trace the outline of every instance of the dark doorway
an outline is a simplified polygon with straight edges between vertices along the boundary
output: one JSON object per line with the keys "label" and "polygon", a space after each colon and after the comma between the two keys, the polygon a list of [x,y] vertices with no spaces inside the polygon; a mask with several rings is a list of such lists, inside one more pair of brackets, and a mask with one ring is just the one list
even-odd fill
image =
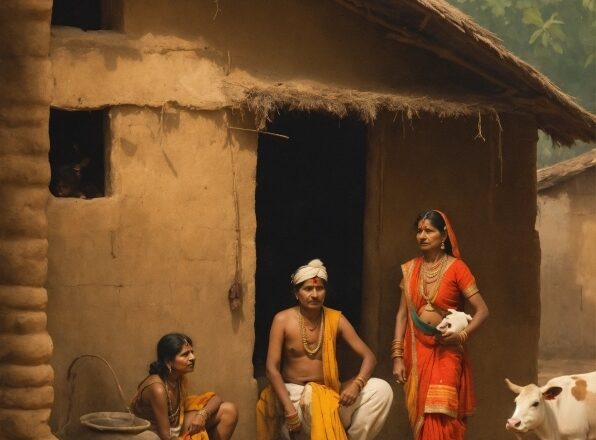
{"label": "dark doorway", "polygon": [[341,119],[316,113],[288,112],[281,114],[267,127],[268,131],[286,134],[291,139],[260,135],[258,149],[256,204],[257,228],[256,238],[257,258],[256,287],[255,346],[253,360],[256,378],[263,375],[267,349],[269,327],[275,313],[296,303],[290,292],[290,274],[299,266],[314,258],[323,259],[329,273],[329,291],[326,302],[329,307],[340,309],[357,329],[360,321],[362,274],[362,241],[366,152],[366,125],[351,118]]}

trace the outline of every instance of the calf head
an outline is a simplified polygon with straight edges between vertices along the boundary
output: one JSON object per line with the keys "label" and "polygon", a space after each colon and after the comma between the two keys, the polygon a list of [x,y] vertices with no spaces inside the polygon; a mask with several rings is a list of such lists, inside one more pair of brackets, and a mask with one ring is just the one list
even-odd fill
{"label": "calf head", "polygon": [[448,309],[449,314],[445,316],[436,328],[444,335],[458,333],[467,328],[468,322],[472,320],[472,317],[464,312],[458,311],[454,309]]}
{"label": "calf head", "polygon": [[506,429],[519,433],[535,430],[544,424],[546,415],[546,400],[553,400],[562,391],[562,387],[543,387],[541,388],[534,384],[530,384],[525,386],[519,386],[505,379],[505,381],[510,390],[519,395],[515,399],[516,406],[513,415],[506,421]]}

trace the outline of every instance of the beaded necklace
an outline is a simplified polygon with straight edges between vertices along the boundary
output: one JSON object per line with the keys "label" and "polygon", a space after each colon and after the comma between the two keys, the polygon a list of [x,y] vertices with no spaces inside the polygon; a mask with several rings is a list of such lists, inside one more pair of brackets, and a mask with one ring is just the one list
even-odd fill
{"label": "beaded necklace", "polygon": [[[444,254],[442,258],[435,263],[428,265],[423,261],[421,265],[418,286],[420,295],[425,299],[427,303],[424,310],[429,311],[435,311],[433,304],[438,293],[440,282],[446,266],[447,260],[448,262],[447,254]],[[431,294],[427,290],[427,285],[435,283],[434,284]]]}
{"label": "beaded necklace", "polygon": [[306,333],[306,329],[304,324],[304,320],[302,315],[298,310],[299,320],[299,324],[301,333],[302,343],[305,351],[309,356],[313,356],[317,354],[320,349],[322,345],[323,338],[324,316],[324,311],[321,312],[321,316],[319,333],[318,340],[316,345],[312,350],[309,345]]}

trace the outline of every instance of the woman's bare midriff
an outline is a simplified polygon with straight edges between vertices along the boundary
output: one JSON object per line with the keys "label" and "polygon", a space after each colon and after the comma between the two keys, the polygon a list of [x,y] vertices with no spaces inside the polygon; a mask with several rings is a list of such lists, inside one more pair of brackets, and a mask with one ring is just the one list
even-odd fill
{"label": "woman's bare midriff", "polygon": [[443,317],[439,312],[433,311],[429,311],[425,309],[425,305],[418,310],[418,314],[421,320],[430,325],[436,326],[442,321]]}

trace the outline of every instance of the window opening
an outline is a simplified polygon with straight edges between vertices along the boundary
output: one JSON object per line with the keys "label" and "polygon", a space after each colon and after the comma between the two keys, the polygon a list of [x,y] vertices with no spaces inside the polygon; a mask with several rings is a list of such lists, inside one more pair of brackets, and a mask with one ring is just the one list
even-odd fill
{"label": "window opening", "polygon": [[50,191],[55,197],[64,197],[93,198],[105,196],[105,159],[104,136],[105,110],[91,111],[68,111],[57,109],[50,109],[50,121],[49,125],[50,137],[50,145],[49,158],[51,170]]}
{"label": "window opening", "polygon": [[98,30],[103,29],[102,24],[102,0],[54,0],[53,4],[51,24],[53,25],[77,27],[86,30]]}

